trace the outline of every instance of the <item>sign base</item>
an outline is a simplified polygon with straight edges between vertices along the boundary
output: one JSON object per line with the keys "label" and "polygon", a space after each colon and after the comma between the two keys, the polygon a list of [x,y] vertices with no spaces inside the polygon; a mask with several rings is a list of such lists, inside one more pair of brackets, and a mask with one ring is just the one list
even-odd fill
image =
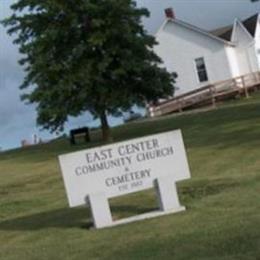
{"label": "sign base", "polygon": [[95,228],[99,229],[100,228],[110,227],[118,225],[125,224],[136,221],[157,217],[174,213],[185,211],[185,207],[180,205],[177,190],[175,181],[169,176],[161,177],[155,180],[154,185],[157,195],[160,210],[139,215],[115,221],[113,222],[108,200],[105,193],[100,193],[92,194],[88,196],[86,201],[89,204],[91,211]]}
{"label": "sign base", "polygon": [[178,209],[166,211],[162,211],[160,210],[151,212],[138,215],[132,217],[126,218],[120,220],[114,221],[108,226],[105,227],[111,227],[119,225],[127,224],[133,222],[149,219],[171,214],[181,212],[186,210],[187,209],[183,206]]}

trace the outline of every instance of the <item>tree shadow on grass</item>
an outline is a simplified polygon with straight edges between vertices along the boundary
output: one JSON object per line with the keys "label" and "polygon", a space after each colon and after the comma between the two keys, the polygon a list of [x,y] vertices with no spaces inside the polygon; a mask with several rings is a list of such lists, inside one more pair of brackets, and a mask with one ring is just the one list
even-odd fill
{"label": "tree shadow on grass", "polygon": [[[93,222],[91,217],[90,210],[86,208],[77,208],[73,209],[65,208],[54,210],[16,218],[10,220],[6,220],[0,223],[0,230],[5,231],[35,231],[48,228],[62,228],[60,229],[69,228],[78,228],[89,229],[93,227]],[[153,210],[152,208],[148,207],[138,207],[129,205],[125,205],[121,206],[117,205],[112,207],[113,212],[116,216],[135,215],[139,214]]]}
{"label": "tree shadow on grass", "polygon": [[13,219],[0,222],[0,230],[21,231],[19,230],[29,231],[38,230],[48,228],[69,228],[85,226],[88,227],[92,226],[89,212],[86,208],[82,208],[72,209],[62,208],[64,209],[59,209],[55,210],[38,213],[32,215],[24,216]]}

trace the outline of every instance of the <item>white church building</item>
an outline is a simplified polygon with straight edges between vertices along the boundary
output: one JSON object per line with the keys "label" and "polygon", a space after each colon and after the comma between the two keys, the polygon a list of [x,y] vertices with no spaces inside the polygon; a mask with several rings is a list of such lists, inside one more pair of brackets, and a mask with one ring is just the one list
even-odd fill
{"label": "white church building", "polygon": [[158,43],[154,49],[157,54],[163,60],[163,65],[170,72],[175,72],[179,75],[176,81],[176,90],[175,95],[179,95],[216,82],[233,78],[258,71],[260,71],[260,14],[256,14],[243,21],[235,18],[234,25],[227,27],[218,29],[214,31],[207,31],[175,18],[174,11],[170,8],[165,10],[166,15],[166,19],[158,31],[155,36]]}

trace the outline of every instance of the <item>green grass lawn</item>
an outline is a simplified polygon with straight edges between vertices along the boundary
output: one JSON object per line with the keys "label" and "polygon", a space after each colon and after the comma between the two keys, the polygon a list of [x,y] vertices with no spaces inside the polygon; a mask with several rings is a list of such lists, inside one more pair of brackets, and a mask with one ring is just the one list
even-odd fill
{"label": "green grass lawn", "polygon": [[[67,204],[65,192],[58,163],[57,156],[70,151],[85,148],[84,144],[71,148],[66,140],[58,140],[49,144],[7,152],[0,155],[0,259],[7,260],[16,259],[35,260],[114,259],[196,259],[235,260],[260,259],[260,95],[248,100],[234,102],[230,105],[212,111],[189,115],[161,118],[156,120],[134,123],[112,129],[116,141],[176,129],[182,129],[191,169],[192,179],[178,184],[181,203],[187,207],[188,211],[107,229],[97,230],[92,229],[90,211],[84,207],[70,209]],[[112,216],[117,219],[150,211],[157,208],[154,191],[150,190],[111,200]],[[97,141],[88,146],[98,145]]]}

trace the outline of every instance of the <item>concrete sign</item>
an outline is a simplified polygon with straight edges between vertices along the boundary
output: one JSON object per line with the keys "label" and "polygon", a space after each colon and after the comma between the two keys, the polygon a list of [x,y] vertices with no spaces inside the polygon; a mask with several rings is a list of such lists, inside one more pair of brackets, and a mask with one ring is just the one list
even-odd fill
{"label": "concrete sign", "polygon": [[[175,183],[182,180],[190,178],[190,173],[182,137],[180,130],[149,136],[113,144],[64,155],[59,157],[61,167],[70,207],[80,206],[87,203],[90,205],[96,227],[102,227],[129,222],[137,219],[141,219],[158,215],[184,210],[185,208],[179,205]],[[151,213],[129,219],[113,222],[109,208],[108,199],[119,196],[151,188],[154,187],[157,189],[162,211],[155,213]]]}

